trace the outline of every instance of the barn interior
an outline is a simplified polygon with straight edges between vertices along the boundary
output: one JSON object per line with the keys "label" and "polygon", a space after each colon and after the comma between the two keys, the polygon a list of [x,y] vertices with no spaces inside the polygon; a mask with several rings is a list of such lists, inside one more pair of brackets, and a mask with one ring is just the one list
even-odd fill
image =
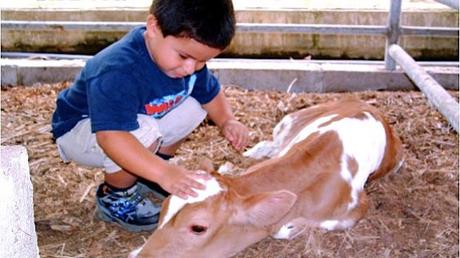
{"label": "barn interior", "polygon": [[[274,125],[285,115],[303,108],[349,96],[357,97],[379,108],[402,139],[405,153],[405,163],[399,172],[370,183],[365,187],[370,199],[370,207],[367,216],[350,230],[331,232],[311,228],[294,240],[277,240],[268,238],[238,253],[237,257],[458,257],[459,209],[459,192],[458,88],[459,78],[458,53],[458,2],[421,0],[359,1],[352,7],[340,1],[267,1],[236,1],[237,35],[228,50],[207,64],[222,84],[238,119],[251,129],[251,146],[262,140],[270,139]],[[46,1],[2,2],[1,113],[2,187],[6,202],[1,203],[1,230],[10,233],[0,245],[0,256],[11,257],[127,257],[128,253],[145,242],[150,232],[132,233],[95,219],[95,189],[103,179],[103,170],[80,167],[73,163],[62,163],[50,131],[50,121],[58,92],[69,86],[88,58],[121,37],[132,27],[144,23],[148,1],[125,1]],[[172,162],[194,169],[202,156],[210,158],[216,168],[225,164],[233,166],[233,177],[244,171],[253,162],[231,147],[212,123],[206,120],[186,141]]]}

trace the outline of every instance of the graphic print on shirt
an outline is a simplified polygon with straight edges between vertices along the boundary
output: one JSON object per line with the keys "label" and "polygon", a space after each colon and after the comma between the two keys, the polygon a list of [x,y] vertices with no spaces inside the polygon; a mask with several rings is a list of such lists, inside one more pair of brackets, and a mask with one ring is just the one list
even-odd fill
{"label": "graphic print on shirt", "polygon": [[184,101],[191,93],[193,89],[196,79],[196,74],[192,74],[184,90],[179,92],[175,94],[164,96],[160,98],[155,99],[151,101],[145,105],[145,110],[146,114],[154,117],[155,118],[160,118],[170,111],[175,107]]}

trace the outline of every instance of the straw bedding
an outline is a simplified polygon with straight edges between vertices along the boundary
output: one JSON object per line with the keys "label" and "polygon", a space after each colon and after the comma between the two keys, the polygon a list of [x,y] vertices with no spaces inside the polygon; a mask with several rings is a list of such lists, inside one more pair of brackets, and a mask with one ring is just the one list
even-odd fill
{"label": "straw bedding", "polygon": [[[237,258],[261,257],[458,257],[459,209],[458,179],[459,165],[459,143],[458,136],[441,115],[430,106],[421,92],[372,92],[321,94],[305,93],[297,94],[263,91],[249,91],[227,84],[226,93],[237,117],[251,129],[251,145],[265,139],[270,139],[272,128],[286,114],[298,109],[340,98],[346,95],[353,95],[374,105],[384,112],[397,133],[401,136],[405,150],[405,163],[400,172],[372,182],[367,187],[371,206],[366,217],[350,230],[333,232],[310,228],[300,237],[290,241],[267,238],[236,255]],[[34,188],[34,203],[35,221],[41,257],[126,257],[129,251],[144,243],[149,233],[129,233],[114,225],[99,221],[94,218],[95,200],[95,188],[102,180],[102,171],[63,163],[60,159],[51,138],[49,121],[54,108],[56,95],[62,89],[70,85],[64,82],[50,85],[46,84],[24,87],[2,88],[1,104],[2,112],[1,121],[2,145],[24,145],[28,151],[31,176]],[[175,161],[189,168],[195,168],[200,155],[209,157],[216,167],[230,161],[235,168],[235,173],[242,171],[250,162],[234,151],[211,122],[205,121],[185,142],[176,156]],[[459,92],[450,92],[457,100]]]}

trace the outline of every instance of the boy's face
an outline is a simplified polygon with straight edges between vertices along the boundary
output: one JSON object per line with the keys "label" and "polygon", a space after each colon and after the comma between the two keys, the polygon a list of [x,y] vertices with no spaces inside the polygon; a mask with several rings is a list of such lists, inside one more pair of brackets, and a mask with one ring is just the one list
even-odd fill
{"label": "boy's face", "polygon": [[221,51],[220,49],[212,48],[193,39],[189,38],[168,36],[164,37],[153,15],[149,15],[147,22],[147,30],[144,36],[147,48],[151,57],[165,74],[172,78],[181,78],[194,73],[196,71],[201,69],[208,60],[218,55]]}

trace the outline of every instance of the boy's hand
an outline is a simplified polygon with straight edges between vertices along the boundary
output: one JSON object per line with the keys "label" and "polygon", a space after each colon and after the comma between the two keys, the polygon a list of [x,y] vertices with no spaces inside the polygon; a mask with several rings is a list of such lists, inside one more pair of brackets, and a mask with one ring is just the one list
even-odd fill
{"label": "boy's hand", "polygon": [[157,183],[159,183],[166,191],[183,199],[186,199],[190,196],[195,197],[199,195],[193,189],[200,189],[204,190],[206,186],[195,180],[199,178],[209,179],[210,175],[206,172],[201,170],[193,171],[186,170],[186,169],[179,166],[172,165],[166,172],[162,174],[161,181]]}
{"label": "boy's hand", "polygon": [[247,127],[238,121],[234,119],[228,119],[222,126],[222,132],[225,137],[232,145],[236,150],[240,151],[244,149],[248,144],[249,140],[249,131]]}

